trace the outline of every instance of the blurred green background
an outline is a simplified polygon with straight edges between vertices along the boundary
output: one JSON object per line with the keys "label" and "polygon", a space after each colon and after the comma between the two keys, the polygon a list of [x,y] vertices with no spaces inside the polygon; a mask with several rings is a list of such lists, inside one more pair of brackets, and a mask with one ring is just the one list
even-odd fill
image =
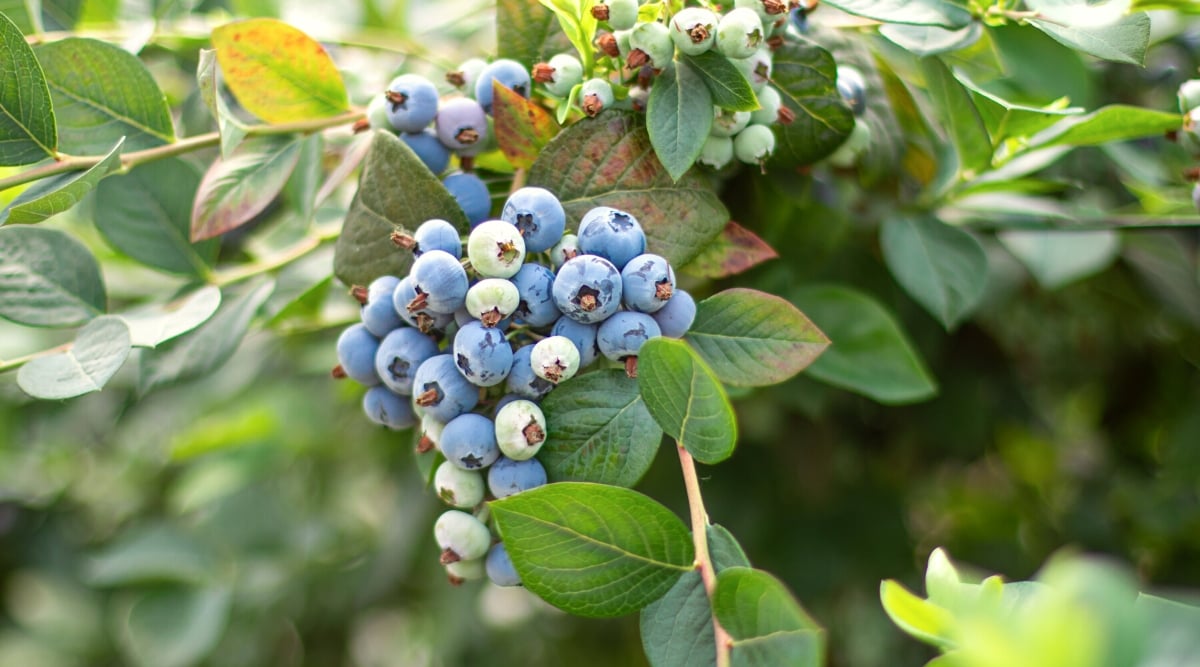
{"label": "blurred green background", "polygon": [[[1075,279],[1055,289],[1042,288],[993,236],[986,241],[993,270],[986,305],[969,323],[949,334],[896,286],[879,255],[876,224],[904,174],[857,176],[818,169],[810,174],[740,172],[723,186],[734,219],[758,231],[782,257],[724,283],[690,283],[698,297],[738,284],[792,297],[804,286],[837,281],[872,294],[895,315],[940,384],[937,398],[912,406],[886,406],[801,376],[780,386],[735,395],[742,438],[730,462],[700,471],[710,515],[738,536],[754,564],[781,577],[829,632],[833,666],[921,665],[934,654],[894,629],[878,604],[879,581],[895,577],[918,591],[927,553],[940,544],[959,562],[1024,580],[1061,547],[1111,555],[1131,565],[1148,590],[1200,589],[1200,288],[1195,231],[1127,231]],[[130,363],[104,392],[61,403],[27,401],[16,387],[14,373],[0,375],[0,666],[47,667],[82,665],[337,665],[369,667],[420,665],[644,665],[635,616],[606,622],[567,617],[519,590],[445,583],[430,529],[440,506],[418,478],[410,435],[377,430],[360,415],[361,388],[328,379],[337,329],[357,315],[340,285],[329,286],[330,248],[286,268],[265,313],[271,315],[315,284],[316,303],[254,329],[231,360],[210,377],[138,396]],[[494,51],[490,4],[362,0],[337,6],[279,0],[95,3],[45,6],[47,31],[82,13],[84,34],[147,40],[141,54],[173,101],[182,136],[210,130],[191,78],[208,30],[232,16],[278,16],[328,42],[358,104],[403,68],[439,74],[463,58]],[[1156,16],[1157,41],[1145,69],[1087,61],[1025,29],[1010,28],[1014,42],[1035,42],[1062,65],[1014,73],[1013,83],[1044,102],[1064,94],[1089,107],[1120,100],[1171,111],[1176,87],[1200,66],[1200,27]],[[1073,183],[1099,206],[1116,205],[1133,165],[1179,171],[1182,155],[1161,141],[1078,151],[1044,175]],[[114,254],[80,216],[65,214],[46,224],[78,234],[99,254],[112,299],[130,305],[182,286]],[[638,489],[687,514],[676,460],[666,450]],[[53,345],[56,334],[0,324],[0,359]],[[268,215],[258,230],[226,242],[225,258],[245,262],[245,246],[288,223]],[[334,223],[352,195],[352,182],[321,213]]]}

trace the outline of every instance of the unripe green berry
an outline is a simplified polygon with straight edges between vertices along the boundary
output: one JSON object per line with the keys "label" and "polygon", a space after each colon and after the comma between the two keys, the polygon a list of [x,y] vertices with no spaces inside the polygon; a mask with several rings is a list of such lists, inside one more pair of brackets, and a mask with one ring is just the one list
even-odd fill
{"label": "unripe green berry", "polygon": [[733,139],[734,156],[740,161],[749,164],[762,164],[773,152],[775,148],[775,137],[773,131],[766,125],[750,125],[737,134]]}
{"label": "unripe green berry", "polygon": [[487,62],[480,58],[472,58],[461,63],[456,71],[446,77],[455,86],[462,89],[468,97],[474,98],[474,93],[477,80],[483,69],[487,67]]}
{"label": "unripe green berry", "polygon": [[483,579],[486,575],[485,558],[475,558],[477,559],[455,561],[445,565],[446,572],[452,583],[456,584],[465,581],[473,581]]}
{"label": "unripe green berry", "polygon": [[535,456],[545,442],[546,436],[546,424],[543,412],[534,402],[526,400],[516,400],[507,404],[496,414],[495,427],[497,443],[502,453],[510,459],[517,461],[526,460]]}
{"label": "unripe green berry", "polygon": [[573,377],[579,368],[580,358],[579,352],[572,340],[564,336],[550,336],[536,343],[531,353],[530,360],[531,367],[535,375],[553,384],[557,384]]}
{"label": "unripe green berry", "polygon": [[751,57],[765,40],[765,33],[762,22],[755,10],[744,8],[738,8],[732,10],[722,17],[718,26],[717,47],[728,58],[736,60]]}
{"label": "unripe green berry", "polygon": [[696,162],[720,170],[734,158],[733,138],[726,136],[715,136],[710,134],[706,139]]}
{"label": "unripe green berry", "polygon": [[670,23],[670,34],[679,52],[689,55],[700,55],[711,49],[715,43],[719,17],[712,11],[697,7],[689,7],[681,10],[672,17]]}
{"label": "unripe green berry", "polygon": [[465,303],[466,309],[471,316],[479,320],[487,327],[493,327],[516,310],[520,302],[519,289],[510,280],[499,278],[487,278],[479,281],[470,287],[466,294]]}
{"label": "unripe green berry", "polygon": [[606,79],[594,78],[584,82],[580,92],[580,106],[589,117],[594,117],[603,110],[612,106],[614,101],[613,91],[610,83]]}
{"label": "unripe green berry", "polygon": [[1195,108],[1200,107],[1200,79],[1193,79],[1183,82],[1178,91],[1178,96],[1181,113],[1186,113]]}
{"label": "unripe green berry", "polygon": [[435,472],[434,485],[437,494],[444,502],[453,507],[467,509],[475,506],[482,502],[486,491],[486,484],[482,475],[477,471],[465,470],[456,466],[449,461],[444,461]]}
{"label": "unripe green berry", "polygon": [[648,64],[657,69],[661,69],[671,62],[674,54],[674,44],[670,35],[670,31],[664,24],[656,22],[647,22],[637,24],[630,35],[630,53],[626,62],[629,67],[639,67]]}
{"label": "unripe green berry", "polygon": [[388,102],[385,93],[379,93],[371,98],[366,109],[366,116],[368,120],[370,129],[387,129],[394,132],[388,118],[387,111]]}
{"label": "unripe green berry", "polygon": [[468,256],[472,267],[481,277],[510,278],[520,270],[525,256],[525,243],[517,227],[502,220],[483,221],[473,229],[468,238],[467,246]]}
{"label": "unripe green berry", "polygon": [[871,133],[869,125],[859,118],[856,123],[851,133],[843,143],[826,160],[833,166],[839,168],[852,168],[861,155],[869,147],[871,139]]}
{"label": "unripe green berry", "polygon": [[607,21],[610,27],[614,30],[627,30],[631,29],[636,25],[638,16],[639,5],[637,0],[606,0],[609,14]]}
{"label": "unripe green berry", "polygon": [[490,529],[473,515],[459,510],[449,510],[441,515],[435,523],[434,530],[437,545],[443,550],[442,563],[481,558],[486,554],[491,542]]}
{"label": "unripe green berry", "polygon": [[731,137],[735,135],[749,124],[751,115],[750,112],[740,111],[730,111],[714,106],[714,119],[713,124],[710,130],[710,135],[721,137]]}
{"label": "unripe green berry", "polygon": [[779,111],[782,101],[780,94],[774,87],[769,86],[765,86],[757,95],[760,106],[758,110],[751,112],[751,123],[761,125],[769,125],[777,122]]}
{"label": "unripe green berry", "polygon": [[551,261],[556,271],[563,263],[579,254],[578,243],[578,237],[574,234],[564,234],[560,241],[551,249]]}
{"label": "unripe green berry", "polygon": [[742,72],[756,93],[762,90],[768,84],[772,70],[772,57],[770,51],[760,49],[748,57],[732,61]]}
{"label": "unripe green berry", "polygon": [[786,15],[787,9],[787,3],[780,0],[735,0],[735,8],[744,8],[753,11],[759,19],[764,28],[771,25],[778,19]]}
{"label": "unripe green berry", "polygon": [[418,451],[423,453],[435,449],[440,450],[440,443],[445,424],[428,414],[424,414],[421,418],[421,437],[418,443]]}
{"label": "unripe green berry", "polygon": [[632,49],[631,43],[632,29],[616,30],[612,34],[616,41],[621,59],[627,59]]}
{"label": "unripe green berry", "polygon": [[566,97],[574,86],[582,82],[583,68],[579,60],[571,54],[564,53],[555,55],[549,60],[548,64],[553,71],[551,80],[545,84],[548,91],[558,97]]}

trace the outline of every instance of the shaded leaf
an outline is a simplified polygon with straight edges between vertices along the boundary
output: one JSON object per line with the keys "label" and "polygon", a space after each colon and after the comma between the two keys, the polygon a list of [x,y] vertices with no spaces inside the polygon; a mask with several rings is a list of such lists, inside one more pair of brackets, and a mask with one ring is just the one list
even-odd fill
{"label": "shaded leaf", "polygon": [[65,327],[81,325],[106,310],[106,296],[104,282],[96,259],[86,247],[67,234],[58,230],[24,226],[0,228],[0,317],[22,324],[33,326]]}
{"label": "shaded leaf", "polygon": [[946,128],[958,154],[960,168],[977,173],[985,169],[990,163],[992,152],[991,138],[969,92],[953,75],[939,58],[925,58],[920,61],[927,88],[940,126]]}
{"label": "shaded leaf", "polygon": [[119,637],[124,650],[142,667],[186,667],[196,663],[215,648],[227,623],[231,600],[230,592],[222,588],[200,589],[173,587],[136,593],[123,621]]}
{"label": "shaded leaf", "polygon": [[113,587],[167,582],[201,584],[212,581],[216,573],[216,565],[210,552],[204,544],[168,525],[147,525],[127,532],[95,553],[85,562],[84,575],[88,584],[97,587]]}
{"label": "shaded leaf", "polygon": [[122,142],[118,141],[117,145],[99,162],[86,171],[64,174],[40,181],[23,191],[7,208],[0,212],[0,223],[28,224],[37,223],[73,207],[105,177],[120,167],[120,153]]}
{"label": "shaded leaf", "polygon": [[20,165],[29,164],[54,155],[58,140],[52,100],[42,68],[18,27],[5,14],[0,14],[0,165]]}
{"label": "shaded leaf", "polygon": [[853,114],[836,90],[836,66],[832,56],[828,51],[812,42],[804,41],[789,41],[774,51],[771,83],[779,90],[782,104],[794,113],[795,118],[791,123],[776,127],[778,142],[774,160],[784,164],[809,164],[817,161],[833,152],[852,131],[855,120]]}
{"label": "shaded leaf", "polygon": [[715,375],[687,344],[679,340],[658,337],[647,341],[638,352],[638,385],[647,409],[666,433],[680,443],[701,463],[716,464],[732,455],[737,438],[737,425],[733,409],[720,382]]}
{"label": "shaded leaf", "polygon": [[142,309],[120,314],[129,328],[132,346],[153,348],[160,344],[194,329],[212,316],[220,305],[221,299],[220,289],[215,286],[207,285],[165,304],[154,304]]}
{"label": "shaded leaf", "polygon": [[101,316],[90,321],[79,331],[72,346],[62,352],[32,359],[20,368],[17,377],[18,386],[31,397],[43,399],[66,399],[101,390],[124,363],[130,352],[130,334],[123,320],[114,316]]}
{"label": "shaded leaf", "polygon": [[884,22],[918,25],[932,25],[952,29],[964,28],[972,20],[970,12],[958,3],[947,0],[826,0],[829,5],[851,14]]}
{"label": "shaded leaf", "polygon": [[713,101],[707,88],[686,62],[681,61],[664,68],[655,80],[650,92],[646,110],[648,134],[657,156],[674,181],[678,181],[690,168],[700,153],[713,123]]}
{"label": "shaded leaf", "polygon": [[1065,46],[1108,60],[1138,65],[1144,64],[1146,50],[1149,45],[1151,22],[1147,14],[1142,12],[1126,16],[1116,23],[1098,27],[1080,26],[1074,23],[1065,25],[1048,20],[1030,19],[1031,24]]}
{"label": "shaded leaf", "polygon": [[971,45],[979,39],[983,31],[980,23],[973,22],[963,28],[951,30],[936,26],[890,23],[879,26],[879,34],[919,57],[930,56],[957,50]]}
{"label": "shaded leaf", "polygon": [[325,142],[322,133],[315,133],[297,138],[299,148],[297,162],[282,192],[282,196],[290,208],[298,213],[302,221],[312,221],[317,204],[316,200],[324,174],[323,162],[324,158]]}
{"label": "shaded leaf", "polygon": [[210,239],[243,225],[264,210],[282,190],[300,158],[301,139],[289,137],[263,137],[244,142],[229,159],[219,158],[213,162],[199,185],[192,207],[190,219],[190,240],[194,242]]}
{"label": "shaded leaf", "polygon": [[719,572],[713,598],[713,613],[733,639],[730,655],[732,666],[757,666],[789,665],[797,667],[819,667],[824,664],[825,644],[824,632],[798,603],[783,584],[769,573],[747,567],[731,567]]}
{"label": "shaded leaf", "polygon": [[714,50],[710,50],[698,56],[680,55],[681,61],[687,63],[694,74],[700,78],[711,95],[712,103],[723,108],[738,111],[752,111],[760,107],[756,94],[740,68],[732,63],[729,59]]}
{"label": "shaded leaf", "polygon": [[493,100],[494,133],[500,149],[513,167],[527,169],[531,167],[542,149],[559,131],[558,123],[541,105],[494,81]]}
{"label": "shaded leaf", "polygon": [[1040,285],[1048,289],[1056,289],[1075,281],[1098,273],[1108,267],[1117,258],[1120,247],[1120,239],[1116,232],[1109,230],[1079,231],[1067,230],[1010,230],[998,233],[998,238],[1010,252],[1028,268]]}
{"label": "shaded leaf", "polygon": [[933,217],[898,214],[886,219],[880,229],[883,255],[889,269],[905,291],[951,331],[972,311],[982,298],[988,277],[988,265],[985,251],[977,239],[968,232],[945,224]]}
{"label": "shaded leaf", "polygon": [[777,252],[753,232],[731,220],[716,238],[710,243],[691,261],[680,270],[684,273],[701,278],[722,278],[740,274],[761,263],[778,257]]}

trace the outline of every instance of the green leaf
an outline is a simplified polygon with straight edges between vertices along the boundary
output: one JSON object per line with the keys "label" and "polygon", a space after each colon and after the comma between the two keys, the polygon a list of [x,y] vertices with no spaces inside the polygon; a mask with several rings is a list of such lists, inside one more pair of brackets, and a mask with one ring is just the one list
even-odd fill
{"label": "green leaf", "polygon": [[496,7],[497,48],[499,57],[512,59],[525,64],[544,62],[554,55],[565,51],[571,46],[553,12],[536,0],[497,0]]}
{"label": "green leaf", "polygon": [[118,315],[125,322],[129,329],[132,346],[153,348],[165,342],[190,331],[206,321],[215,313],[221,302],[220,288],[208,285],[186,294],[170,302],[163,304],[154,304],[147,307]]}
{"label": "green leaf", "polygon": [[1028,268],[1040,285],[1048,289],[1056,289],[1104,270],[1115,260],[1119,253],[1120,239],[1116,232],[1109,230],[1079,231],[1067,230],[1011,230],[999,233],[998,238],[1010,252]]}
{"label": "green leaf", "polygon": [[0,14],[0,165],[25,165],[55,155],[58,140],[52,100],[42,68],[21,31],[6,15]]}
{"label": "green leaf", "polygon": [[197,84],[201,97],[217,122],[222,156],[228,158],[245,137],[247,132],[246,126],[233,114],[219,88],[217,75],[218,65],[215,50],[201,49],[199,53],[199,62],[197,70]]}
{"label": "green leaf", "polygon": [[1180,129],[1182,118],[1179,114],[1162,112],[1144,108],[1121,105],[1109,105],[1087,115],[1062,120],[1047,132],[1051,137],[1038,142],[1036,147],[1040,149],[1056,145],[1089,146],[1118,141],[1159,136],[1169,131]]}
{"label": "green leaf", "polygon": [[141,667],[186,667],[196,664],[216,647],[227,623],[231,604],[231,594],[224,588],[200,589],[173,587],[136,593],[121,623],[119,638],[124,651]]}
{"label": "green leaf", "polygon": [[692,172],[675,182],[657,159],[640,115],[626,112],[606,111],[595,118],[579,121],[564,129],[542,152],[529,174],[529,184],[544,187],[555,193],[563,204],[570,220],[577,221],[590,209],[597,206],[609,206],[629,212],[639,220],[648,238],[648,251],[664,256],[675,266],[683,266],[713,239],[729,220],[728,212],[708,183]]}
{"label": "green leaf", "polygon": [[829,340],[807,317],[786,300],[770,294],[750,289],[734,288],[719,293],[698,303],[695,320],[685,339],[691,344],[724,384],[736,386],[764,386],[784,381],[810,365],[829,346]]}
{"label": "green leaf", "polygon": [[759,108],[759,102],[753,89],[740,68],[733,64],[730,60],[713,49],[697,56],[681,55],[681,61],[688,64],[691,70],[701,79],[712,97],[712,103],[723,108],[738,111],[752,111]]}
{"label": "green leaf", "polygon": [[216,573],[216,565],[207,545],[167,524],[146,526],[126,532],[85,561],[84,578],[88,584],[95,587],[114,587],[168,582],[177,583],[202,584],[212,581]]}
{"label": "green leaf", "polygon": [[778,257],[777,252],[753,232],[731,220],[718,236],[691,261],[679,270],[689,275],[702,278],[722,278],[740,274],[764,262]]}
{"label": "green leaf", "polygon": [[924,57],[946,53],[967,47],[975,43],[982,34],[982,25],[976,21],[960,29],[950,30],[935,26],[910,25],[894,23],[880,25],[879,34],[915,55]]}
{"label": "green leaf", "polygon": [[1062,24],[1078,27],[1099,27],[1108,26],[1118,22],[1130,12],[1133,4],[1132,0],[1026,0],[1026,5],[1030,10],[1038,12],[1044,18]]}
{"label": "green leaf", "polygon": [[346,285],[366,285],[381,275],[406,275],[412,261],[412,253],[400,251],[389,238],[394,231],[412,231],[424,221],[433,218],[446,219],[463,232],[469,228],[464,214],[453,197],[404,142],[390,132],[378,131],[374,136],[360,178],[357,192],[348,212],[336,246],[334,265],[335,275]]}
{"label": "green leaf", "polygon": [[1059,24],[1048,20],[1030,19],[1031,24],[1065,46],[1084,52],[1102,59],[1138,65],[1144,64],[1146,50],[1149,44],[1151,23],[1148,15],[1143,12],[1126,16],[1116,23],[1098,27]]}
{"label": "green leaf", "polygon": [[824,664],[825,643],[824,632],[809,616],[780,581],[766,572],[746,567],[731,567],[719,572],[713,598],[713,610],[717,619],[733,639],[730,657],[733,666],[756,666],[788,665],[798,667],[818,667]]}
{"label": "green leaf", "polygon": [[552,435],[541,448],[539,457],[552,481],[584,481],[630,487],[637,483],[650,467],[661,443],[662,431],[648,411],[638,389],[638,383],[619,369],[588,373],[564,383],[546,396],[541,406],[547,421],[547,431]]}
{"label": "green leaf", "polygon": [[88,249],[69,235],[58,230],[33,227],[0,227],[0,317],[30,326],[67,327],[81,325],[106,310],[106,291],[97,261]]}
{"label": "green leaf", "polygon": [[701,358],[683,341],[659,337],[646,342],[638,353],[638,384],[647,409],[667,434],[684,445],[697,461],[707,464],[716,464],[731,456],[737,440],[737,425],[733,409],[719,380]]}
{"label": "green leaf", "polygon": [[101,316],[90,321],[79,331],[73,345],[63,352],[32,359],[20,368],[17,377],[18,386],[27,394],[35,398],[53,400],[70,398],[101,390],[124,363],[130,352],[130,334],[123,320],[114,316]]}
{"label": "green leaf", "polygon": [[497,527],[525,587],[551,604],[573,614],[592,617],[614,617],[636,611],[665,594],[684,572],[692,571],[694,554],[690,534],[682,521],[666,507],[635,491],[607,485],[570,482],[546,485],[489,503]]}
{"label": "green leaf", "polygon": [[853,114],[836,90],[836,65],[830,53],[814,43],[789,41],[774,51],[772,75],[772,82],[780,93],[782,104],[794,113],[795,118],[791,123],[777,127],[778,144],[774,159],[785,164],[811,164],[832,153],[850,133],[856,123]]}
{"label": "green leaf", "polygon": [[977,173],[984,170],[990,163],[992,152],[991,138],[969,92],[953,75],[939,58],[926,58],[921,60],[921,67],[939,124],[947,130],[958,154],[961,169]]}
{"label": "green leaf", "polygon": [[170,158],[142,165],[123,175],[113,176],[102,181],[96,188],[94,218],[98,230],[117,249],[144,264],[169,272],[203,277],[208,274],[219,250],[218,241],[212,240],[192,244],[189,240],[192,200],[202,178],[194,166],[180,158]]}
{"label": "green leaf", "polygon": [[1067,98],[1061,98],[1054,103],[1041,107],[1018,104],[1005,99],[976,83],[963,72],[956,69],[954,75],[959,82],[976,96],[975,102],[983,117],[995,144],[1008,137],[1024,137],[1031,136],[1068,116],[1080,115],[1084,112],[1084,107],[1067,107]]}
{"label": "green leaf", "polygon": [[174,142],[175,134],[169,107],[163,93],[147,69],[137,57],[114,45],[88,38],[72,37],[38,46],[35,52],[43,67],[53,100],[59,135],[59,150],[78,155],[104,155],[124,136],[123,151],[136,151]]}
{"label": "green leaf", "polygon": [[120,152],[123,141],[118,141],[117,145],[99,162],[87,170],[72,174],[65,174],[38,182],[21,193],[7,208],[0,212],[0,224],[10,223],[25,224],[37,223],[73,207],[105,177],[120,167]]}
{"label": "green leaf", "polygon": [[883,306],[873,298],[859,291],[835,285],[805,287],[795,293],[793,301],[828,335],[833,344],[808,370],[809,376],[827,383],[862,394],[883,404],[902,404],[924,401],[937,393],[937,385],[898,324]]}
{"label": "green leaf", "polygon": [[296,137],[261,137],[244,142],[229,159],[219,158],[213,162],[204,176],[195,195],[190,218],[190,239],[193,243],[214,238],[247,223],[266,208],[282,190],[298,162],[302,138]]}
{"label": "green leaf", "polygon": [[324,174],[323,164],[325,144],[323,134],[314,133],[307,136],[297,137],[298,153],[297,163],[286,183],[281,195],[292,210],[298,213],[301,221],[307,222],[312,220],[317,206],[317,197]]}
{"label": "green leaf", "polygon": [[953,618],[947,610],[915,595],[894,580],[888,580],[881,583],[880,598],[885,611],[894,623],[904,631],[915,638],[942,647],[950,647],[949,631],[953,623]]}
{"label": "green leaf", "polygon": [[674,181],[678,181],[690,168],[699,155],[713,123],[713,101],[707,88],[686,62],[679,61],[663,69],[652,85],[647,105],[647,127],[651,143],[658,158]]}
{"label": "green leaf", "polygon": [[957,29],[967,26],[972,20],[970,12],[959,3],[948,0],[826,0],[828,4],[848,13],[886,23],[939,26],[950,29]]}
{"label": "green leaf", "polygon": [[494,133],[500,149],[513,167],[526,169],[530,168],[545,145],[556,136],[560,128],[554,118],[539,104],[494,81],[493,86],[493,105]]}
{"label": "green leaf", "polygon": [[249,286],[235,299],[226,299],[214,315],[202,325],[190,332],[152,350],[144,350],[140,359],[139,392],[144,395],[154,388],[203,376],[215,370],[227,361],[241,343],[255,315],[274,289],[273,281],[264,280]]}
{"label": "green leaf", "polygon": [[212,30],[212,39],[225,83],[245,109],[268,123],[282,123],[334,116],[349,109],[349,103],[344,84],[336,65],[321,45],[302,31],[276,19],[257,18],[229,23]]}
{"label": "green leaf", "polygon": [[[650,663],[655,667],[716,667],[715,639],[711,606],[699,572],[692,571],[684,574],[666,595],[644,608],[639,617],[643,648]],[[721,525],[710,525],[706,531],[711,559],[717,573],[728,567],[749,567],[750,563],[732,535]]]}
{"label": "green leaf", "polygon": [[988,276],[988,263],[983,247],[975,237],[966,231],[945,224],[931,216],[896,214],[886,219],[881,227],[881,244],[884,258],[890,271],[906,292],[942,323],[949,330],[953,330],[978,304],[983,295]]}

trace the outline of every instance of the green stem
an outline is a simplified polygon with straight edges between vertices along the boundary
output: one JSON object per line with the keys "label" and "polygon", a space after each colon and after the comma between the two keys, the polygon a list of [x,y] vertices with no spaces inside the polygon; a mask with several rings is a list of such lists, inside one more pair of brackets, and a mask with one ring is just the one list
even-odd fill
{"label": "green stem", "polygon": [[[680,461],[690,513],[695,555],[695,567],[700,573],[705,590],[711,604],[716,586],[716,572],[709,553],[707,540],[708,516],[704,505],[694,461],[691,455],[681,443],[677,441],[677,450]],[[713,621],[716,649],[716,667],[729,667],[732,639],[713,615]]]}
{"label": "green stem", "polygon": [[[185,154],[193,151],[218,145],[220,141],[220,133],[214,132],[182,139],[170,144],[122,154],[120,172],[126,172],[139,165],[158,160]],[[62,154],[57,161],[22,172],[0,180],[0,191],[62,173],[86,170],[101,162],[105,156],[73,156]],[[289,123],[252,125],[246,128],[246,136],[262,136],[313,132],[351,123],[363,117],[362,110],[355,110],[334,117],[311,119]]]}
{"label": "green stem", "polygon": [[222,287],[242,281],[286,266],[320,247],[324,243],[338,237],[338,230],[314,234],[306,236],[298,242],[286,249],[253,263],[234,267],[223,271],[216,272],[209,281],[212,284]]}

